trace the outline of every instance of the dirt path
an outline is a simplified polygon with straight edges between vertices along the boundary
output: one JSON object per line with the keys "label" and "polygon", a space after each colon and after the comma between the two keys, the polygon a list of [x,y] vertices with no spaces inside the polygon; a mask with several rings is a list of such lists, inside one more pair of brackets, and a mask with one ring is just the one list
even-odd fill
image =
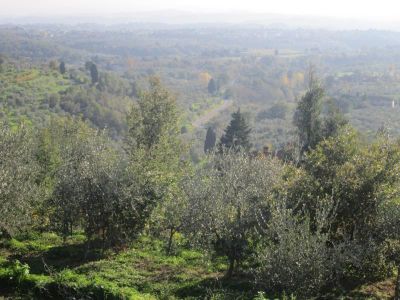
{"label": "dirt path", "polygon": [[198,128],[204,125],[208,122],[213,118],[217,116],[222,112],[226,110],[233,105],[233,101],[231,100],[225,100],[223,103],[211,110],[206,112],[206,113],[198,118],[192,123],[193,127]]}

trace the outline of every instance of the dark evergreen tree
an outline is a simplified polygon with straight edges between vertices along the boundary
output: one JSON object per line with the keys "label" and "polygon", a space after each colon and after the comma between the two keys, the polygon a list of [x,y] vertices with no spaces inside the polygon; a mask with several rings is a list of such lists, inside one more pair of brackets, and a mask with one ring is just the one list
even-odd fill
{"label": "dark evergreen tree", "polygon": [[4,57],[0,55],[0,70],[1,72],[3,68],[3,64],[5,63],[5,61]]}
{"label": "dark evergreen tree", "polygon": [[93,62],[90,67],[90,71],[92,82],[92,84],[96,84],[99,80],[99,76],[97,67]]}
{"label": "dark evergreen tree", "polygon": [[220,140],[220,148],[221,150],[225,148],[238,150],[240,149],[249,150],[251,146],[250,141],[250,134],[251,130],[248,125],[243,115],[240,111],[240,109],[232,114],[232,119],[230,123],[226,129],[224,134]]}
{"label": "dark evergreen tree", "polygon": [[216,142],[216,134],[213,128],[211,127],[209,127],[207,131],[206,137],[204,145],[204,152],[207,153],[213,150],[215,146]]}
{"label": "dark evergreen tree", "polygon": [[86,70],[90,70],[91,66],[93,63],[91,61],[87,61],[86,63],[85,61],[85,68]]}
{"label": "dark evergreen tree", "polygon": [[216,81],[212,78],[211,78],[208,84],[208,92],[213,95],[214,94],[216,93],[218,89]]}
{"label": "dark evergreen tree", "polygon": [[66,69],[65,62],[62,61],[60,64],[59,69],[61,74],[65,74],[66,73]]}
{"label": "dark evergreen tree", "polygon": [[92,84],[96,84],[99,80],[99,76],[97,66],[93,62],[89,61],[88,60],[85,64],[85,69],[88,70],[89,70],[91,76]]}

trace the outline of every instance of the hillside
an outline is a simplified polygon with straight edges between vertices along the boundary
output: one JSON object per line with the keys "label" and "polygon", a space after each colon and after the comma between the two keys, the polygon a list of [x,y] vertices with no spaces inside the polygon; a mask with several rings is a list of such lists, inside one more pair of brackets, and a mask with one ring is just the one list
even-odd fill
{"label": "hillside", "polygon": [[400,116],[400,33],[384,31],[340,31],[316,29],[292,29],[282,26],[215,24],[181,25],[149,24],[103,25],[5,25],[0,27],[0,299],[209,299],[280,300],[327,299],[398,299],[400,295]]}
{"label": "hillside", "polygon": [[[184,124],[187,128],[200,117],[209,120],[204,126],[214,126],[221,136],[232,111],[225,110],[213,118],[203,116],[223,99],[231,101],[245,112],[253,129],[253,144],[259,149],[268,144],[278,148],[291,139],[293,128],[291,124],[294,106],[307,87],[307,73],[310,63],[314,65],[326,89],[327,99],[331,98],[355,127],[371,137],[384,125],[395,135],[399,134],[398,104],[400,92],[398,86],[399,74],[397,33],[381,31],[345,31],[276,29],[253,26],[245,28],[224,26],[208,27],[192,25],[191,30],[177,26],[132,25],[104,27],[90,24],[85,31],[73,26],[54,26],[38,25],[0,28],[0,38],[7,42],[2,44],[0,51],[19,71],[5,71],[1,76],[6,95],[2,95],[3,105],[6,96],[9,102],[7,115],[21,114],[21,107],[26,107],[24,115],[31,110],[29,98],[34,96],[37,110],[30,118],[45,119],[40,112],[49,111],[59,114],[81,114],[96,126],[112,128],[113,136],[118,136],[124,129],[120,121],[130,101],[123,97],[134,97],[136,88],[144,87],[148,76],[158,75],[169,88],[176,92],[178,100],[186,115]],[[102,88],[91,91],[88,71],[83,68],[87,61],[94,61],[102,74],[108,74]],[[71,70],[63,77],[48,68],[50,61],[65,61]],[[37,89],[33,95],[23,93],[25,82],[12,83],[16,80],[26,80]],[[218,83],[218,92],[211,96],[207,90],[207,83],[213,77]],[[268,111],[279,105],[282,112],[279,118],[269,117]],[[47,107],[48,97],[60,102],[61,106]],[[201,139],[205,138],[205,130],[193,132]],[[91,105],[83,104],[77,99],[84,96]]]}

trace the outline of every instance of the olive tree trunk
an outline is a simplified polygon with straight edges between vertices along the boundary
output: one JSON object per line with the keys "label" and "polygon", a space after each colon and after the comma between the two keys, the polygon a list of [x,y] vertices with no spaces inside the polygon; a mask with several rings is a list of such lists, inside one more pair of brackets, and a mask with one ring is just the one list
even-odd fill
{"label": "olive tree trunk", "polygon": [[395,285],[395,293],[394,300],[400,300],[400,264],[398,267],[397,277]]}

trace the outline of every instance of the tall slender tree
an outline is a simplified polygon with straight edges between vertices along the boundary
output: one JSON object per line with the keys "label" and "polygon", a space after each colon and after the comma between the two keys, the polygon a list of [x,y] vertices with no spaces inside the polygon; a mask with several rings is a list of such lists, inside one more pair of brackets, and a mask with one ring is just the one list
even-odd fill
{"label": "tall slender tree", "polygon": [[208,92],[213,95],[214,94],[217,92],[218,88],[216,81],[212,78],[211,78],[208,84]]}
{"label": "tall slender tree", "polygon": [[96,84],[99,80],[99,76],[97,67],[93,62],[90,68],[90,72],[92,81],[92,84]]}
{"label": "tall slender tree", "polygon": [[213,150],[216,144],[216,134],[213,128],[211,127],[209,127],[207,131],[206,137],[204,145],[204,152],[207,153]]}
{"label": "tall slender tree", "polygon": [[322,138],[321,104],[325,93],[319,81],[315,78],[313,69],[311,69],[309,73],[309,83],[308,90],[298,103],[294,116],[293,122],[296,128],[299,139],[300,155],[300,160],[304,153],[309,150],[314,148]]}
{"label": "tall slender tree", "polygon": [[85,68],[90,72],[92,83],[93,85],[97,83],[99,80],[99,75],[97,67],[93,62],[89,61],[85,63]]}
{"label": "tall slender tree", "polygon": [[66,72],[66,66],[64,61],[61,61],[59,68],[61,74],[65,74]]}
{"label": "tall slender tree", "polygon": [[0,54],[0,72],[3,70],[3,66],[5,62],[5,61],[4,57]]}

